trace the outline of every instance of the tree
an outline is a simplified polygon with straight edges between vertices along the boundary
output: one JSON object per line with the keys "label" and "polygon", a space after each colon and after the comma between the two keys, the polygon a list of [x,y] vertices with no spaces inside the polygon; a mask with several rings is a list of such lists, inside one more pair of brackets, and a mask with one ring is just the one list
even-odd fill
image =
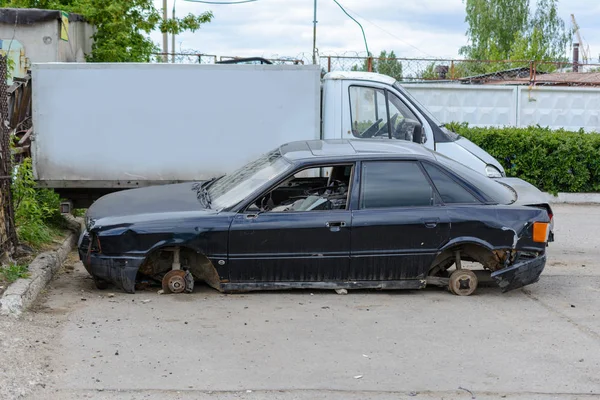
{"label": "tree", "polygon": [[387,55],[385,50],[380,53],[380,55],[376,63],[376,72],[395,78],[397,80],[402,80],[402,76],[403,72],[402,63],[398,61],[395,54],[393,50]]}
{"label": "tree", "polygon": [[571,32],[567,32],[564,21],[557,15],[557,4],[558,0],[538,0],[536,11],[530,20],[526,34],[516,39],[511,58],[516,59],[537,60],[552,61],[559,61],[565,60],[565,51],[569,42]]}
{"label": "tree", "polygon": [[[401,80],[403,71],[402,63],[396,58],[394,51],[390,51],[389,55],[385,50],[380,53],[379,58],[372,58],[372,72],[380,73],[394,78],[397,80]],[[361,66],[357,65],[352,66],[351,71],[368,71],[368,59],[365,59]]]}
{"label": "tree", "polygon": [[80,14],[98,29],[93,36],[94,41],[91,53],[88,57],[88,61],[97,62],[150,62],[152,54],[159,51],[158,46],[150,39],[149,34],[155,29],[172,34],[178,34],[188,30],[193,32],[199,29],[202,24],[210,22],[214,16],[211,11],[199,15],[189,14],[182,18],[164,20],[159,10],[155,8],[152,0],[0,0],[0,7],[56,9]]}
{"label": "tree", "polygon": [[508,59],[516,33],[522,32],[526,26],[529,12],[529,0],[462,0],[466,5],[466,15],[465,20],[468,24],[467,34],[470,44],[461,48],[459,53],[469,58],[482,60],[491,59]]}
{"label": "tree", "polygon": [[458,52],[470,59],[483,60],[557,60],[564,57],[569,38],[564,22],[558,15],[557,10],[558,0],[537,0],[535,12],[532,14],[530,10],[530,0],[463,0],[466,5],[466,14],[465,21],[469,26],[466,33],[470,44],[463,47]]}

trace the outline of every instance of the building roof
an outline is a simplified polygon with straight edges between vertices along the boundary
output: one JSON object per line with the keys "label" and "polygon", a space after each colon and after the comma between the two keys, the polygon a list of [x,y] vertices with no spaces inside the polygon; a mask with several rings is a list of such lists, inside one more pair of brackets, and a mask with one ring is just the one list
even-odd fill
{"label": "building roof", "polygon": [[[45,22],[62,19],[62,12],[58,10],[49,10],[25,8],[20,9],[16,8],[0,8],[0,24],[25,25],[29,25],[42,22]],[[69,22],[85,21],[82,15],[73,13],[69,13]]]}
{"label": "building roof", "polygon": [[466,83],[474,84],[487,83],[502,83],[509,78],[510,80],[519,79],[530,78],[530,67],[517,67],[519,68],[514,68],[496,71],[488,73],[481,74],[460,78],[459,81]]}
{"label": "building roof", "polygon": [[552,73],[536,76],[534,82],[537,84],[565,84],[588,85],[600,86],[600,72],[565,72],[563,73]]}

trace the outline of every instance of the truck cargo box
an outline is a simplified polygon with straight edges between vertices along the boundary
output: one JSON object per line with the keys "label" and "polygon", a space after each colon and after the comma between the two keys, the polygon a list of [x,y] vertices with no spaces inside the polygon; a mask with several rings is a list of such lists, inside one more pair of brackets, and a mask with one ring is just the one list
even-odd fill
{"label": "truck cargo box", "polygon": [[280,144],[295,140],[320,138],[320,67],[312,65],[206,65],[137,64],[46,63],[32,65],[34,139],[32,149],[35,177],[41,186],[58,189],[63,195],[71,189],[83,190],[123,188],[182,181],[203,180],[229,172]]}

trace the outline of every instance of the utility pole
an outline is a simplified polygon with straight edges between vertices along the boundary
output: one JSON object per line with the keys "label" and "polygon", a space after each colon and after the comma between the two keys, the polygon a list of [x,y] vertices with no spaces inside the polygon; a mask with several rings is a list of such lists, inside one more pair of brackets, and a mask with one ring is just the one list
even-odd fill
{"label": "utility pole", "polygon": [[[173,54],[172,55],[172,63],[175,63],[175,50],[176,34],[174,33],[172,33],[172,41],[171,50]],[[175,21],[175,12],[176,0],[174,0],[172,15],[173,21]]]}
{"label": "utility pole", "polygon": [[313,29],[313,64],[317,64],[316,47],[316,34],[317,14],[317,0],[314,0],[314,8]]}
{"label": "utility pole", "polygon": [[[165,32],[163,32],[163,62],[168,62],[168,54],[167,56],[168,50],[168,34],[165,30]],[[168,17],[167,10],[167,0],[163,0],[163,21],[166,23]]]}

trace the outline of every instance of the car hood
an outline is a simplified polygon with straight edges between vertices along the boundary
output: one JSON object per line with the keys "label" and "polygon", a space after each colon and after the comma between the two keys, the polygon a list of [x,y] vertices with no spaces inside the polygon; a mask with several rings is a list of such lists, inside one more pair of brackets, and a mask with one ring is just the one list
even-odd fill
{"label": "car hood", "polygon": [[469,140],[461,136],[454,143],[462,147],[484,162],[486,164],[491,164],[504,174],[505,173],[504,169],[500,163],[488,153],[475,144]]}
{"label": "car hood", "polygon": [[533,185],[519,178],[495,178],[494,180],[510,187],[517,193],[517,200],[512,204],[519,205],[533,205],[548,204],[548,199],[546,194],[545,194]]}
{"label": "car hood", "polygon": [[154,214],[165,214],[198,211],[207,211],[197,196],[197,191],[195,187],[199,182],[185,182],[187,183],[161,185],[142,188],[130,189],[112,193],[102,197],[92,204],[88,210],[86,216],[86,225],[90,221],[95,221],[105,218],[113,218],[127,216]]}

